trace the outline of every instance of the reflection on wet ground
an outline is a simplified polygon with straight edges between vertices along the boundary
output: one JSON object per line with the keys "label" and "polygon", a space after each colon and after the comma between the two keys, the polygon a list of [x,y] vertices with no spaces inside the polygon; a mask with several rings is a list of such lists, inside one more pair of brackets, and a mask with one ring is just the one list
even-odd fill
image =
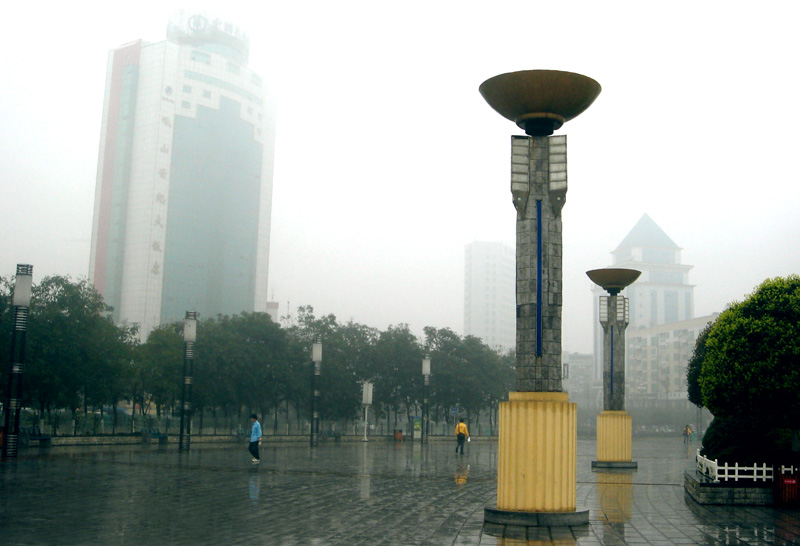
{"label": "reflection on wet ground", "polygon": [[0,543],[7,545],[38,544],[167,544],[374,545],[559,545],[630,544],[777,545],[800,544],[800,512],[780,508],[700,506],[683,494],[683,472],[692,468],[695,443],[687,447],[679,438],[634,438],[634,458],[639,464],[638,472],[591,472],[591,460],[596,457],[594,440],[578,440],[578,509],[590,509],[590,525],[581,528],[541,529],[526,534],[512,529],[503,537],[495,537],[483,526],[483,507],[496,501],[496,443],[472,441],[463,456],[452,453],[452,442],[432,442],[426,446],[386,441],[328,443],[311,450],[306,443],[263,443],[261,464],[252,465],[245,444],[211,447],[195,442],[190,453],[179,453],[175,445],[164,448],[115,447],[26,450],[18,461],[0,463]]}

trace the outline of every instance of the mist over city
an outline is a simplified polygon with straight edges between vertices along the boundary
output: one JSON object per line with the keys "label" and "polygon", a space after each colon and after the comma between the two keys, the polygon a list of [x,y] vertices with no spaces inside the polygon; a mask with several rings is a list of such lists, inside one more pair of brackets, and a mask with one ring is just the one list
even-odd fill
{"label": "mist over city", "polygon": [[0,541],[4,544],[367,544],[496,546],[510,544],[800,544],[800,185],[796,157],[800,142],[796,76],[799,9],[793,3],[531,1],[392,3],[362,0],[281,2],[201,1],[189,6],[173,0],[87,5],[46,1],[4,6],[0,49],[0,344],[3,396],[0,400]]}
{"label": "mist over city", "polygon": [[[622,4],[612,8],[586,3],[549,5],[504,1],[487,8],[446,1],[420,10],[406,4],[380,6],[359,2],[251,6],[234,2],[198,6],[239,24],[251,42],[247,68],[260,76],[276,110],[268,275],[263,299],[278,303],[280,317],[295,313],[299,305],[379,328],[406,322],[420,335],[424,326],[447,327],[464,335],[464,246],[478,240],[515,246],[514,214],[509,191],[508,139],[521,131],[489,108],[476,90],[485,79],[512,70],[543,68],[574,71],[595,78],[604,89],[590,110],[558,132],[569,136],[569,189],[564,210],[564,351],[591,353],[594,298],[585,271],[611,265],[611,253],[645,213],[680,247],[694,290],[694,316],[709,316],[748,294],[764,279],[798,271],[798,176],[793,164],[798,116],[790,69],[799,40],[782,6],[775,4],[748,10],[717,4],[694,6],[691,18],[676,3]],[[35,264],[34,282],[49,274],[89,276],[93,211],[108,51],[138,39],[157,44],[166,38],[167,20],[185,6],[173,2],[143,3],[128,13],[108,4],[90,18],[63,4],[48,4],[44,18],[40,8],[20,3],[5,9],[15,24],[4,33],[2,62],[0,183],[4,192],[0,271],[9,276],[18,262]]]}

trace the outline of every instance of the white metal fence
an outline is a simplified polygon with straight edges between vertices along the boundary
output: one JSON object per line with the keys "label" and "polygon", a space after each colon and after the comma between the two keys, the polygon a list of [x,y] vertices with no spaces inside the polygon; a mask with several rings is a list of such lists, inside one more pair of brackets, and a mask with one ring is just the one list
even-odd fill
{"label": "white metal fence", "polygon": [[[749,466],[740,466],[737,462],[732,465],[725,463],[721,464],[715,459],[713,461],[701,455],[698,448],[696,455],[696,467],[697,471],[715,482],[721,482],[745,480],[753,481],[774,482],[775,478],[774,466],[765,464]],[[780,465],[780,472],[784,474],[792,474],[796,472],[800,472],[800,468],[792,466],[786,466]]]}

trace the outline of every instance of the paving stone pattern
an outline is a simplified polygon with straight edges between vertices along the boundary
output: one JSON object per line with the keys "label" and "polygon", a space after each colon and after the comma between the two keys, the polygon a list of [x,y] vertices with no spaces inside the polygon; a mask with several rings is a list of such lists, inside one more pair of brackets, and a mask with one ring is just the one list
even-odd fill
{"label": "paving stone pattern", "polygon": [[496,501],[496,443],[472,441],[463,456],[452,453],[456,442],[431,442],[428,446],[374,440],[368,443],[326,443],[312,450],[304,443],[263,443],[261,465],[252,465],[245,444],[235,447],[194,444],[191,453],[178,453],[176,446],[121,446],[26,449],[16,462],[0,462],[0,544],[7,546],[50,544],[138,544],[361,545],[515,545],[548,544],[613,545],[630,544],[777,545],[800,544],[800,512],[772,507],[700,506],[684,494],[683,472],[692,467],[695,444],[685,447],[680,437],[633,439],[634,457],[640,469],[631,475],[591,472],[595,442],[578,440],[578,508],[590,510],[590,525],[579,528],[529,530],[505,529],[505,539],[491,535],[499,530],[483,526],[483,507]]}

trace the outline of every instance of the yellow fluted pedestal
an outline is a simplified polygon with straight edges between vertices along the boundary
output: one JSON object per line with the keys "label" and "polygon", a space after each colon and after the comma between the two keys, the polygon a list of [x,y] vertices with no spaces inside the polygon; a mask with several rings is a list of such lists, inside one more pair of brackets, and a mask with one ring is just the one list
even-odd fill
{"label": "yellow fluted pedestal", "polygon": [[588,511],[576,512],[577,405],[569,402],[567,392],[511,392],[508,401],[500,404],[499,422],[497,506],[485,508],[485,521],[499,524],[528,526],[572,526],[588,524]]}
{"label": "yellow fluted pedestal", "polygon": [[638,468],[638,463],[632,461],[632,417],[625,411],[603,411],[597,418],[597,460],[592,462],[592,468]]}

